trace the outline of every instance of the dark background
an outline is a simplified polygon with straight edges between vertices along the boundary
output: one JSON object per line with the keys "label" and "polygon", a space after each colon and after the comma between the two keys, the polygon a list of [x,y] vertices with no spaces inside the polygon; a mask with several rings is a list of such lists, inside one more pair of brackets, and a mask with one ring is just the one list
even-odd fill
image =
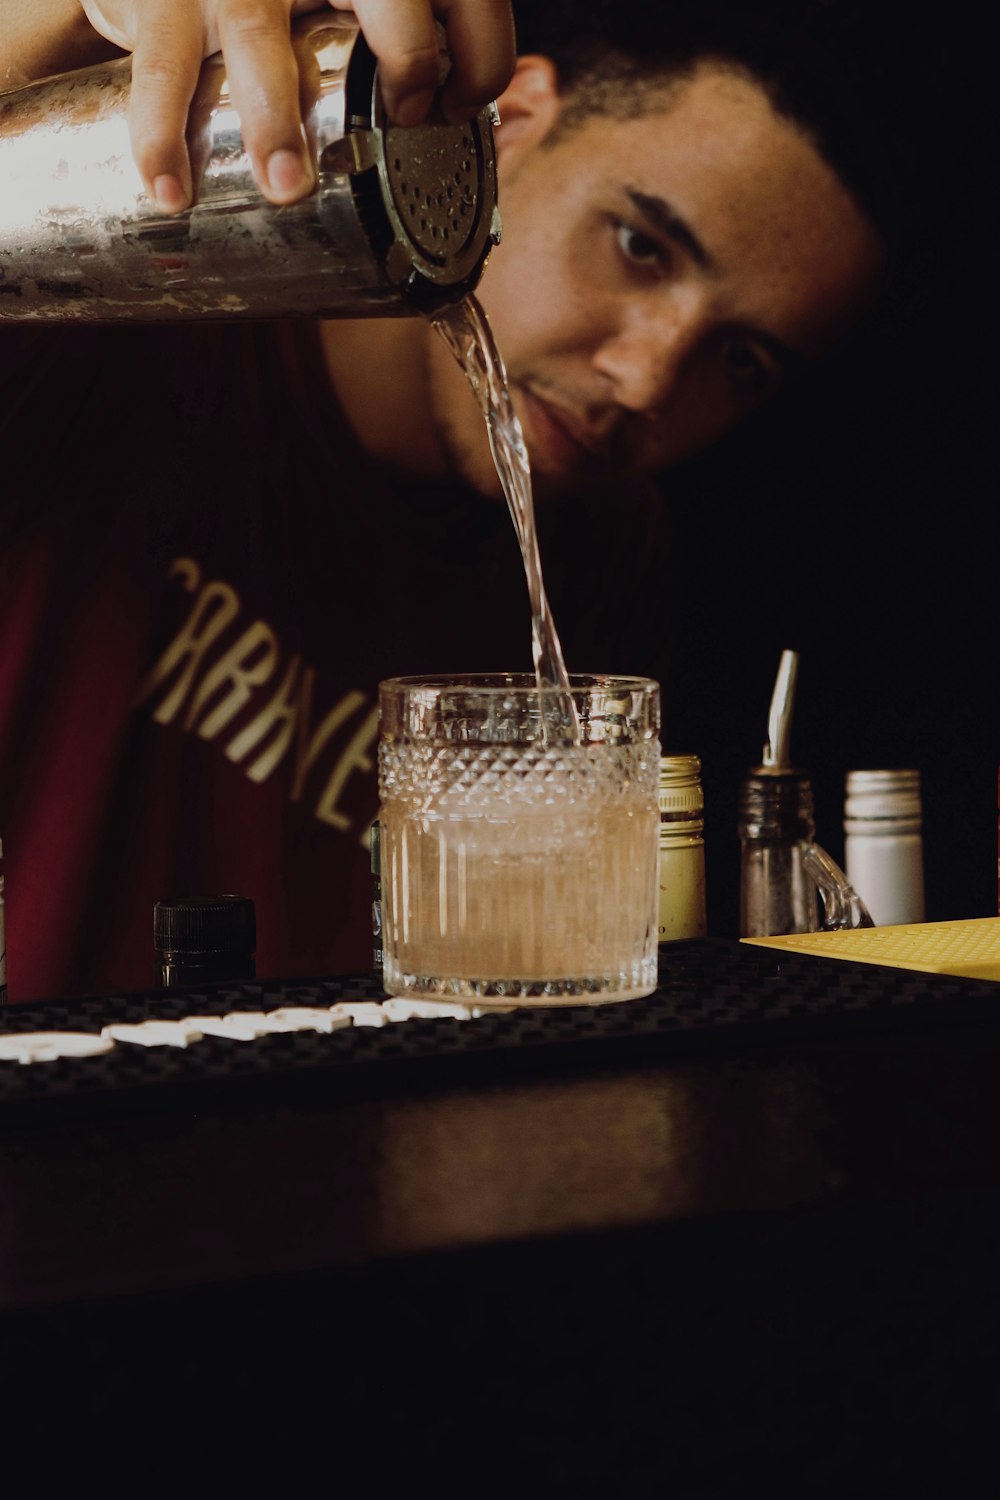
{"label": "dark background", "polygon": [[718,935],[735,935],[738,870],[736,799],[740,776],[761,757],[774,678],[784,647],[801,653],[791,745],[793,762],[813,778],[818,840],[841,862],[844,779],[849,769],[916,767],[922,775],[928,920],[997,914],[998,627],[996,486],[991,464],[993,417],[986,310],[975,306],[976,283],[963,289],[957,264],[946,276],[930,267],[925,296],[905,302],[870,341],[862,338],[792,402],[663,486],[676,527],[675,648],[664,676],[664,747],[703,757],[710,929]]}

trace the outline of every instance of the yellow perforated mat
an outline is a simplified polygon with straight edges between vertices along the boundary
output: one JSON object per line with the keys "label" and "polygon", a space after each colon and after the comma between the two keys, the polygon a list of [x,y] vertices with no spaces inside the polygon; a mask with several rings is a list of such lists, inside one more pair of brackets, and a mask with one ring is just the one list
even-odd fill
{"label": "yellow perforated mat", "polygon": [[743,939],[747,943],[790,950],[799,953],[913,970],[1000,981],[1000,920],[999,916],[932,923],[926,923]]}

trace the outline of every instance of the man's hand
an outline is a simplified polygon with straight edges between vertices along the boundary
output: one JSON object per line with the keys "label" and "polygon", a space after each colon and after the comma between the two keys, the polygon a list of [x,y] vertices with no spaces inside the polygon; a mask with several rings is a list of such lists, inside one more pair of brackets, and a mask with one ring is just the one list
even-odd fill
{"label": "man's hand", "polygon": [[[313,168],[305,145],[297,61],[290,41],[290,17],[320,8],[323,0],[79,0],[91,25],[102,37],[134,55],[129,120],[134,157],[150,194],[164,213],[175,213],[189,206],[193,183],[185,140],[188,111],[203,58],[222,50],[230,87],[257,182],[265,195],[277,205],[295,201],[313,188]],[[504,89],[514,68],[514,29],[509,0],[352,0],[327,0],[336,9],[353,10],[379,63],[382,92],[390,118],[402,125],[421,123],[430,109],[439,76],[435,19],[444,24],[452,66],[440,99],[446,119],[468,119]]]}

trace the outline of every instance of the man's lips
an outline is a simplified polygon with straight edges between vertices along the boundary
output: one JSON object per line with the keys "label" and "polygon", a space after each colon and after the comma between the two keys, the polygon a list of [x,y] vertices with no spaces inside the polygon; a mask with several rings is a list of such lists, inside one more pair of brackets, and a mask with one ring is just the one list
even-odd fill
{"label": "man's lips", "polygon": [[528,430],[528,446],[540,457],[559,470],[574,470],[601,471],[608,465],[608,438],[598,434],[584,421],[566,409],[546,400],[529,387],[521,387]]}

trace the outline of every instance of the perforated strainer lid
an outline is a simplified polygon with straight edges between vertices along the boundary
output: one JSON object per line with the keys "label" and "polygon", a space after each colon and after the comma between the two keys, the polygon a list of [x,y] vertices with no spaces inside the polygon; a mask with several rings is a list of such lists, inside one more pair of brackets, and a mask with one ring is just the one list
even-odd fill
{"label": "perforated strainer lid", "polygon": [[352,180],[361,215],[374,241],[384,243],[384,267],[387,277],[412,303],[425,309],[457,298],[476,284],[488,252],[501,238],[493,128],[499,118],[494,104],[465,124],[430,123],[405,128],[394,125],[386,116],[379,89],[376,62],[360,35],[352,56],[348,88],[348,128],[359,171]]}

